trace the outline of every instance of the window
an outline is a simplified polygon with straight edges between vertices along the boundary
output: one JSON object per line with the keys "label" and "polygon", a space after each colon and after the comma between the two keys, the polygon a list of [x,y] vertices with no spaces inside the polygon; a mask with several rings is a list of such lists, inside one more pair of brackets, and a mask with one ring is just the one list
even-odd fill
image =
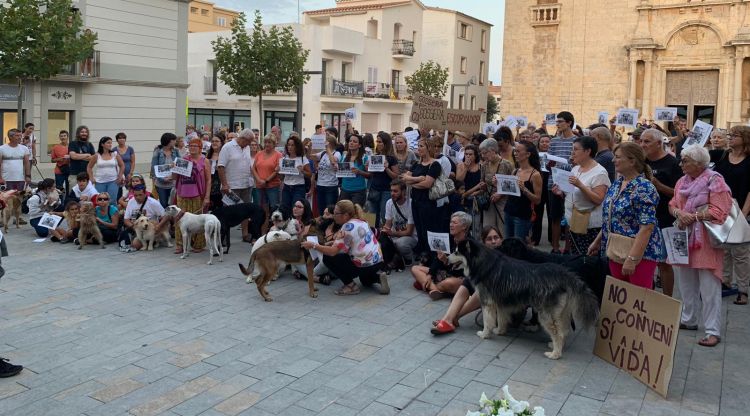
{"label": "window", "polygon": [[485,66],[485,62],[480,60],[479,69],[478,84],[480,85],[484,85],[484,78]]}
{"label": "window", "polygon": [[467,58],[465,57],[461,57],[460,62],[460,71],[463,75],[464,74],[467,72]]}
{"label": "window", "polygon": [[482,30],[481,33],[481,50],[482,52],[486,52],[487,48],[487,32],[486,30]]}
{"label": "window", "polygon": [[470,109],[472,110],[476,110],[476,96],[472,95],[470,99]]}
{"label": "window", "polygon": [[204,16],[209,16],[209,10],[207,9],[201,9],[201,15]]}
{"label": "window", "polygon": [[401,39],[401,30],[402,24],[400,23],[395,23],[394,26],[393,38],[394,40]]}
{"label": "window", "polygon": [[222,27],[226,27],[227,25],[226,18],[224,17],[218,17],[217,20],[217,25]]}
{"label": "window", "polygon": [[367,21],[367,35],[365,35],[369,38],[378,38],[378,21],[373,18],[371,18],[371,19]]}
{"label": "window", "polygon": [[199,9],[196,7],[190,7],[190,12],[194,14],[197,14]]}
{"label": "window", "polygon": [[465,94],[460,94],[459,96],[458,109],[464,109]]}
{"label": "window", "polygon": [[351,63],[346,62],[342,62],[341,71],[341,81],[345,81],[350,78]]}
{"label": "window", "polygon": [[458,37],[462,39],[469,40],[471,39],[472,35],[472,27],[469,25],[463,22],[459,22],[458,25]]}

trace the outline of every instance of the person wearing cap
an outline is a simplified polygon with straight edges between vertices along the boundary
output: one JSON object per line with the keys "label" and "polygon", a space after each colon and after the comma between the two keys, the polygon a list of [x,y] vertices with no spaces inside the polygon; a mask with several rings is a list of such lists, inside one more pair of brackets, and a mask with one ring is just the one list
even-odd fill
{"label": "person wearing cap", "polygon": [[630,135],[631,137],[631,141],[635,142],[635,143],[640,145],[641,137],[641,136],[644,131],[644,129],[640,127],[637,127],[636,129],[631,132],[627,133],[629,137]]}

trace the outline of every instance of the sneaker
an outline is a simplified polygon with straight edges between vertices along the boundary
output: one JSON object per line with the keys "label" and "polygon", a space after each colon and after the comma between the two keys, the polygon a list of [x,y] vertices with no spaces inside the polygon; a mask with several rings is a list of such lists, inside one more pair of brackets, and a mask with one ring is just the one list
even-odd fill
{"label": "sneaker", "polygon": [[378,275],[379,275],[380,289],[380,294],[384,295],[388,295],[390,292],[390,287],[389,287],[387,275],[383,272],[379,272]]}
{"label": "sneaker", "polygon": [[5,378],[14,376],[18,374],[23,370],[23,366],[11,364],[7,359],[0,357],[0,378]]}

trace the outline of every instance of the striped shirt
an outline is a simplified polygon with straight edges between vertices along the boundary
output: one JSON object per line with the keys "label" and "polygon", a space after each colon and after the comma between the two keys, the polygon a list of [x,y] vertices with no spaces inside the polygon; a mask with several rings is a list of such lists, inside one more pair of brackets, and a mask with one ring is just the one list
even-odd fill
{"label": "striped shirt", "polygon": [[[572,156],[573,142],[578,137],[574,136],[566,139],[560,136],[556,136],[551,140],[548,154],[569,160]],[[556,163],[555,167],[569,171],[572,169],[573,165],[569,164]],[[553,181],[548,181],[548,189],[552,189],[554,185]]]}

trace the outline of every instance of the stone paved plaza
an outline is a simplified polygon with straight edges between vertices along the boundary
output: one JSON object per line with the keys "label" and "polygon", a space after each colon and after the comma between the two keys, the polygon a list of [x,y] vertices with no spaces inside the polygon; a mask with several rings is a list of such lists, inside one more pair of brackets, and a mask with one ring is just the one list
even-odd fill
{"label": "stone paved plaza", "polygon": [[695,345],[700,333],[681,331],[668,400],[663,399],[636,380],[592,355],[593,331],[572,336],[561,360],[551,361],[542,356],[547,344],[543,334],[515,333],[482,341],[477,337],[472,315],[463,319],[457,333],[437,338],[429,334],[430,322],[440,317],[450,301],[434,301],[413,289],[407,272],[391,276],[392,294],[386,297],[365,289],[360,296],[338,297],[332,293],[334,287],[321,286],[318,300],[307,297],[306,284],[286,274],[269,287],[275,302],[263,302],[254,287],[245,284],[236,263],[247,261],[248,245],[237,241],[223,263],[206,266],[206,252],[183,260],[164,248],[153,252],[121,253],[112,245],[103,250],[91,245],[79,252],[73,244],[33,243],[30,228],[11,229],[7,237],[11,256],[2,260],[8,274],[0,281],[0,354],[27,367],[20,376],[0,380],[0,415],[45,415],[208,415],[465,415],[467,409],[474,409],[482,392],[495,396],[506,382],[517,397],[545,407],[548,415],[748,415],[750,379],[744,366],[750,359],[750,326],[747,319],[748,307],[735,306],[725,297],[723,342],[713,349]]}

